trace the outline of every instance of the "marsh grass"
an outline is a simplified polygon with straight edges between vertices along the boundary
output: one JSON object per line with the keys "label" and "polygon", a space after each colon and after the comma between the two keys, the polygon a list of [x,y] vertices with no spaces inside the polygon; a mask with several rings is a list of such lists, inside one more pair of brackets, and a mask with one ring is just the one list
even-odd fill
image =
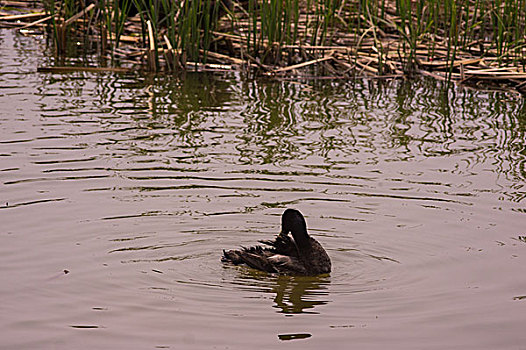
{"label": "marsh grass", "polygon": [[358,6],[347,5],[350,13],[357,10],[359,19],[349,26],[351,31],[360,32],[369,31],[368,36],[373,37],[375,48],[379,53],[383,52],[382,41],[376,39],[395,29],[400,39],[397,48],[404,72],[409,73],[414,72],[419,66],[418,51],[425,47],[428,60],[434,59],[438,51],[445,52],[445,58],[448,68],[448,77],[450,78],[460,51],[475,52],[482,57],[494,56],[500,64],[525,65],[525,30],[526,0],[520,0],[440,0],[419,1],[405,0],[388,1],[382,0],[360,0]]}
{"label": "marsh grass", "polygon": [[254,0],[249,0],[248,7],[248,13],[251,17],[248,21],[250,24],[247,37],[247,48],[251,55],[255,57],[260,57],[264,62],[275,64],[281,60],[282,56],[282,51],[281,47],[284,45],[291,45],[297,42],[298,35],[299,13],[299,0],[264,0],[257,2]]}
{"label": "marsh grass", "polygon": [[[464,62],[471,57],[481,58],[485,65],[522,67],[526,66],[526,0],[260,0],[231,1],[227,0],[98,0],[97,17],[103,42],[108,37],[113,60],[115,49],[121,45],[120,39],[127,27],[129,9],[136,8],[140,21],[143,45],[148,47],[154,57],[156,71],[163,65],[170,70],[184,69],[188,62],[206,63],[211,53],[221,53],[258,63],[252,66],[282,66],[323,57],[332,46],[344,46],[348,48],[346,56],[332,53],[347,70],[377,74],[414,74],[426,70],[439,70],[447,80],[463,77]],[[63,22],[82,9],[82,0],[45,0],[49,14],[59,14],[51,22],[51,30],[59,52],[63,52],[66,27]],[[148,21],[151,26],[151,35],[147,30]]]}

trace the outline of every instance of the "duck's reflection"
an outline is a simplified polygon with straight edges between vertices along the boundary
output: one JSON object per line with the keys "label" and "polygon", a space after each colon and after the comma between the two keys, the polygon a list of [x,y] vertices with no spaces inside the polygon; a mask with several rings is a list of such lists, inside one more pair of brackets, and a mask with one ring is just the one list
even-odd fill
{"label": "duck's reflection", "polygon": [[319,277],[320,276],[312,277],[300,276],[296,277],[292,276],[279,276],[276,280],[276,285],[273,291],[276,293],[275,302],[275,307],[281,310],[279,311],[286,314],[303,313],[315,313],[313,310],[305,311],[314,308],[319,305],[323,305],[328,303],[328,290],[329,276]]}
{"label": "duck's reflection", "polygon": [[311,313],[319,313],[313,310],[317,306],[328,304],[329,300],[328,296],[329,292],[330,279],[330,275],[308,276],[278,276],[270,275],[251,269],[247,269],[242,272],[241,280],[242,288],[260,292],[275,294],[273,307],[279,310],[278,312],[286,314]]}

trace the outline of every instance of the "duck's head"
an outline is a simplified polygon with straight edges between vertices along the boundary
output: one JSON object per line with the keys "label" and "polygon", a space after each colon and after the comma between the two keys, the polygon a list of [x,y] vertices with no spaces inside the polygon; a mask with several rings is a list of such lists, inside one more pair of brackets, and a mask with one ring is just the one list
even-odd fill
{"label": "duck's head", "polygon": [[289,233],[291,233],[298,246],[302,247],[309,245],[309,236],[307,230],[306,222],[302,214],[298,210],[292,209],[287,209],[282,216],[282,224],[280,236],[281,235],[285,236]]}

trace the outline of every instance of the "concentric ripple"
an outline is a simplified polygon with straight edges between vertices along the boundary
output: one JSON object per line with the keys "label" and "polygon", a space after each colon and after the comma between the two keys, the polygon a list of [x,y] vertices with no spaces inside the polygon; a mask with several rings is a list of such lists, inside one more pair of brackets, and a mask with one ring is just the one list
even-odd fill
{"label": "concentric ripple", "polygon": [[[525,345],[523,327],[526,317],[524,270],[525,129],[526,119],[524,100],[511,93],[444,88],[432,80],[331,82],[251,80],[232,75],[188,74],[184,77],[77,73],[59,74],[36,73],[36,67],[54,63],[46,54],[45,42],[0,29],[0,280],[2,345],[11,348],[125,348],[275,348],[281,344],[294,348],[421,349],[512,349]],[[276,276],[220,263],[222,249],[253,245],[278,233],[281,213],[288,207],[296,207],[305,215],[310,233],[325,246],[334,264],[331,275],[312,277]]]}

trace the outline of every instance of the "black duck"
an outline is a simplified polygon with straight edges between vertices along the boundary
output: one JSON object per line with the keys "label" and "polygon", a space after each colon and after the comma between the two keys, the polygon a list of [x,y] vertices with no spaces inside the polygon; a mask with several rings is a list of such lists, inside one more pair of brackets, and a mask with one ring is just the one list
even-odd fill
{"label": "black duck", "polygon": [[[274,241],[266,240],[258,241],[266,246],[259,245],[238,250],[223,250],[222,262],[230,262],[236,265],[245,264],[253,268],[271,273],[285,274],[290,275],[303,275],[312,276],[331,272],[331,262],[329,256],[319,242],[308,235],[305,219],[299,211],[294,209],[288,209],[282,214],[281,231]],[[292,238],[287,234],[292,233]]]}

